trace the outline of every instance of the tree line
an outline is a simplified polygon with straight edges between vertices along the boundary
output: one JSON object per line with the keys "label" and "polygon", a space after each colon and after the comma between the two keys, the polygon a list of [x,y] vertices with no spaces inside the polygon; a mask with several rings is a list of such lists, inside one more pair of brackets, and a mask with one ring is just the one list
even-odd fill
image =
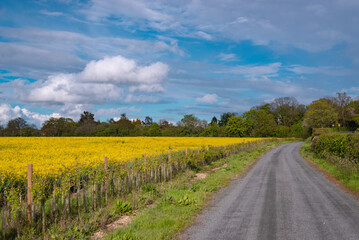
{"label": "tree line", "polygon": [[337,93],[335,97],[327,97],[316,100],[307,106],[301,104],[293,97],[282,97],[274,99],[272,102],[253,107],[248,111],[240,115],[233,112],[222,113],[218,119],[215,115],[210,122],[202,120],[191,114],[185,115],[176,125],[164,119],[156,123],[149,115],[143,120],[138,119],[130,120],[124,112],[118,120],[111,119],[105,122],[95,121],[95,117],[93,113],[86,111],[81,114],[80,118],[77,122],[70,118],[51,118],[45,121],[40,129],[33,125],[29,125],[24,119],[19,117],[8,121],[6,127],[0,125],[0,136],[181,136],[236,137],[301,137],[305,138],[311,134],[313,128],[333,128],[339,131],[353,131],[359,127],[359,99],[354,100],[345,93]]}

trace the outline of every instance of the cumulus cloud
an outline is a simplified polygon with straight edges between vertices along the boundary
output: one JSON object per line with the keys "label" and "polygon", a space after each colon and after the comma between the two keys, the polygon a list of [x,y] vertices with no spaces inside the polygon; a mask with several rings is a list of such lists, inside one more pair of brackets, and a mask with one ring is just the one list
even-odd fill
{"label": "cumulus cloud", "polygon": [[207,94],[202,97],[198,98],[196,98],[197,103],[198,102],[205,103],[214,103],[218,101],[218,97],[217,94]]}
{"label": "cumulus cloud", "polygon": [[34,124],[39,127],[43,122],[52,117],[58,118],[62,116],[58,113],[53,113],[48,115],[44,114],[40,114],[35,112],[29,111],[28,109],[17,106],[13,107],[9,104],[1,104],[0,107],[0,125],[6,125],[9,120],[20,117],[26,120],[29,124]]}
{"label": "cumulus cloud", "polygon": [[37,86],[30,90],[23,93],[23,100],[30,102],[59,103],[59,104],[70,103],[103,103],[107,100],[120,100],[123,94],[123,90],[119,88],[112,84],[104,83],[106,84],[94,83],[86,83],[78,81],[76,74],[59,74],[55,75],[49,76],[47,80],[43,82],[40,86]]}
{"label": "cumulus cloud", "polygon": [[118,84],[154,84],[160,83],[164,80],[168,73],[169,67],[165,64],[158,62],[152,64],[148,66],[138,66],[134,60],[128,59],[121,56],[117,56],[113,57],[105,57],[104,59],[97,61],[91,61],[85,68],[78,76],[82,81],[95,82],[101,82],[99,83],[108,82]]}
{"label": "cumulus cloud", "polygon": [[46,80],[41,83],[36,83],[30,86],[30,90],[23,91],[22,100],[29,102],[38,102],[63,104],[68,103],[75,104],[79,104],[83,103],[92,104],[104,103],[110,101],[116,101],[125,100],[126,102],[137,101],[143,102],[147,99],[152,103],[154,98],[145,96],[137,97],[131,94],[126,97],[124,89],[129,88],[129,92],[163,92],[164,88],[162,85],[166,79],[169,69],[165,63],[158,62],[145,66],[140,66],[133,60],[125,58],[121,56],[107,57],[101,60],[92,61],[86,65],[82,72],[70,74],[58,74],[49,76]]}

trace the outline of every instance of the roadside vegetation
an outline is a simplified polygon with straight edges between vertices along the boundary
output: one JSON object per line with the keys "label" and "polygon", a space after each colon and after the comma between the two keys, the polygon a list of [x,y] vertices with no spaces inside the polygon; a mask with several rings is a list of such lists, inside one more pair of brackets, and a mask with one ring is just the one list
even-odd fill
{"label": "roadside vegetation", "polygon": [[302,155],[307,159],[317,164],[321,168],[340,181],[346,186],[355,192],[359,192],[359,134],[345,134],[331,133],[329,134],[322,134],[318,136],[314,136],[311,140],[308,139],[301,148]]}
{"label": "roadside vegetation", "polygon": [[[152,204],[157,191],[155,186],[170,184],[174,180],[186,175],[190,171],[197,172],[216,161],[245,151],[249,152],[270,142],[276,142],[276,139],[264,139],[255,141],[249,141],[223,146],[210,146],[194,149],[187,149],[176,152],[168,151],[168,154],[164,154],[152,156],[145,156],[126,162],[108,162],[105,157],[103,164],[91,166],[82,166],[70,167],[67,171],[53,174],[49,173],[42,175],[32,175],[32,165],[26,178],[13,178],[7,175],[0,174],[0,205],[2,215],[0,219],[1,230],[0,235],[5,239],[24,239],[53,238],[58,239],[62,237],[79,239],[88,237],[98,229],[104,227],[119,215],[126,214]],[[179,198],[171,198],[168,200],[183,205],[191,204],[192,200],[184,195]],[[150,195],[144,198],[143,192]]]}
{"label": "roadside vegetation", "polygon": [[[126,227],[120,228],[114,232],[109,234],[106,239],[120,240],[125,239],[176,239],[180,237],[179,233],[192,224],[196,216],[206,205],[213,194],[232,180],[238,177],[261,156],[266,152],[281,144],[286,142],[272,142],[254,149],[242,151],[234,156],[227,158],[222,158],[206,166],[201,167],[194,170],[188,170],[182,175],[172,181],[162,184],[153,185],[150,191],[142,191],[141,195],[145,198],[149,195],[152,196],[153,206],[143,210],[135,217],[130,225]],[[196,173],[200,172],[209,174],[203,179],[196,179]]]}

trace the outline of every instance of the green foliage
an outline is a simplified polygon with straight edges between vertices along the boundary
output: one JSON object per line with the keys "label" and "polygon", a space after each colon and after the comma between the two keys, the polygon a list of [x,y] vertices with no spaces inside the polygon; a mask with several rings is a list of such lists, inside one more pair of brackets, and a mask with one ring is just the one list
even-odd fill
{"label": "green foliage", "polygon": [[304,123],[308,126],[313,128],[332,127],[332,125],[336,122],[338,114],[330,103],[331,102],[327,99],[320,99],[313,102],[309,105],[307,110],[305,114],[305,118]]}
{"label": "green foliage", "polygon": [[132,233],[127,232],[127,233],[122,234],[124,235],[117,236],[113,238],[110,239],[117,240],[136,240],[138,239],[136,235]]}
{"label": "green foliage", "polygon": [[318,156],[323,156],[323,154],[328,153],[341,158],[345,158],[353,162],[359,163],[359,134],[323,134],[325,135],[320,135],[316,142],[314,150]]}
{"label": "green foliage", "polygon": [[235,116],[230,118],[229,119],[226,128],[226,135],[230,137],[241,137],[245,136],[247,129],[246,123],[241,116],[237,116],[236,118]]}
{"label": "green foliage", "polygon": [[162,134],[162,132],[160,126],[156,123],[154,123],[150,126],[149,131],[149,135],[152,136],[161,136]]}
{"label": "green foliage", "polygon": [[329,173],[334,177],[339,180],[345,185],[349,188],[355,191],[359,192],[359,173],[358,162],[352,162],[344,158],[340,158],[333,155],[328,152],[324,151],[321,155],[313,154],[311,144],[310,142],[305,142],[301,148],[301,152],[304,157],[314,162],[319,165],[319,167],[323,169]]}
{"label": "green foliage", "polygon": [[118,214],[123,215],[127,215],[132,213],[133,212],[133,208],[131,204],[131,203],[120,200],[119,200],[115,203],[114,207],[114,211]]}
{"label": "green foliage", "polygon": [[184,195],[183,198],[179,199],[177,202],[178,205],[185,206],[191,205],[196,203],[198,201],[196,200],[191,198],[187,195]]}
{"label": "green foliage", "polygon": [[226,126],[230,118],[236,116],[237,114],[233,112],[227,112],[222,114],[221,113],[220,119],[218,124],[220,125],[218,126]]}
{"label": "green foliage", "polygon": [[274,118],[272,114],[264,110],[260,110],[254,113],[255,117],[253,121],[253,126],[254,126],[252,130],[251,135],[257,137],[266,137],[273,136],[275,132],[276,126],[276,124]]}
{"label": "green foliage", "polygon": [[155,193],[157,192],[157,188],[155,184],[147,183],[148,184],[144,184],[142,187],[142,191],[146,192],[150,192]]}

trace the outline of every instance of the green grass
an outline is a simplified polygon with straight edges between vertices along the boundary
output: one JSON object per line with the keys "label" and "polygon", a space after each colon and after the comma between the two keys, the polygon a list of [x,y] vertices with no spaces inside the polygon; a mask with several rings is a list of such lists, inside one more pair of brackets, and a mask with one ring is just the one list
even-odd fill
{"label": "green grass", "polygon": [[211,173],[203,180],[196,181],[191,183],[195,172],[188,170],[178,178],[168,183],[156,185],[157,198],[153,199],[156,205],[153,208],[143,209],[128,227],[123,229],[119,229],[107,236],[107,239],[114,239],[118,240],[123,239],[174,239],[178,238],[178,233],[188,226],[192,224],[196,215],[203,209],[213,193],[214,193],[234,179],[248,167],[252,163],[266,152],[278,145],[284,144],[276,142],[247,151],[244,151],[227,159],[221,159],[208,166],[203,167],[199,172],[204,172],[219,166],[228,165],[219,170]]}
{"label": "green grass", "polygon": [[359,166],[352,167],[348,169],[349,168],[341,168],[338,164],[334,164],[330,162],[323,158],[318,158],[311,150],[311,144],[310,142],[306,142],[302,145],[301,150],[301,152],[304,158],[305,158],[315,163],[323,170],[327,172],[338,180],[340,181],[347,187],[355,192],[359,192]]}

